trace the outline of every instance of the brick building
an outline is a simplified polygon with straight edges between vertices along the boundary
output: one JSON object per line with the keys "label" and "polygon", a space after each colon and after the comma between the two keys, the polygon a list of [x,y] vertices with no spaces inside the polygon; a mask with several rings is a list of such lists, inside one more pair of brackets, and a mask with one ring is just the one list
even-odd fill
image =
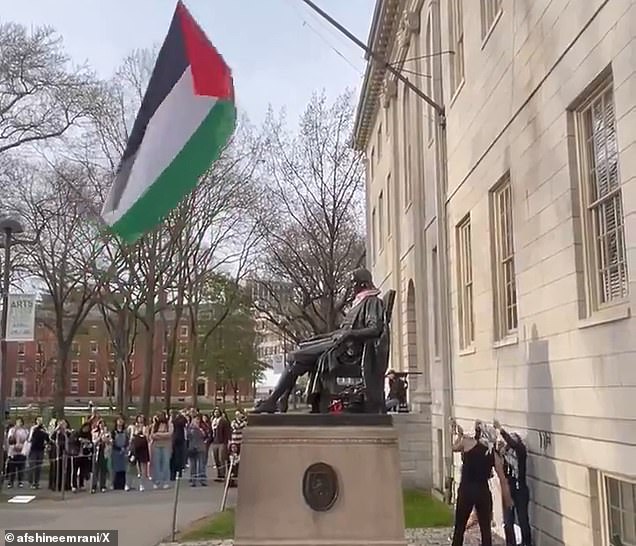
{"label": "brick building", "polygon": [[[67,395],[69,402],[77,400],[95,400],[113,398],[117,390],[117,378],[115,359],[108,333],[100,313],[92,312],[85,320],[72,345],[69,357]],[[54,390],[54,380],[57,351],[55,336],[40,320],[36,320],[35,341],[23,343],[8,342],[7,363],[7,394],[12,402],[44,401],[52,398]],[[184,323],[178,329],[179,342],[173,374],[171,397],[177,401],[187,401],[192,395],[191,365],[188,342],[190,338],[189,325]],[[165,396],[168,352],[167,341],[172,325],[164,325],[163,321],[157,319],[152,359],[153,373],[151,394],[153,399],[160,400]],[[144,329],[140,326],[131,358],[130,375],[130,391],[133,401],[139,398],[142,391],[144,368],[146,362]],[[217,384],[204,369],[198,379],[196,387],[199,400],[214,401],[216,392],[223,392],[223,384]],[[244,381],[239,387],[239,400],[244,401],[253,399],[253,385]]]}

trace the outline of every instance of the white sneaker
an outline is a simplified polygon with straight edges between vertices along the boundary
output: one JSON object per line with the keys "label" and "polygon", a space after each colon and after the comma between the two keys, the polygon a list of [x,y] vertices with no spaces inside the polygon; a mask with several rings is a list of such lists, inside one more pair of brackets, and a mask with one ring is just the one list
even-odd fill
{"label": "white sneaker", "polygon": [[153,489],[157,490],[158,488],[159,490],[160,485],[156,483],[153,484]]}
{"label": "white sneaker", "polygon": [[139,491],[142,492],[145,490],[144,486],[142,485],[139,486]]}
{"label": "white sneaker", "polygon": [[170,485],[168,484],[164,484],[163,487],[164,491],[165,489],[169,489],[170,487]]}
{"label": "white sneaker", "polygon": [[125,490],[127,492],[131,490],[129,489],[131,489],[129,485],[125,485],[124,491]]}

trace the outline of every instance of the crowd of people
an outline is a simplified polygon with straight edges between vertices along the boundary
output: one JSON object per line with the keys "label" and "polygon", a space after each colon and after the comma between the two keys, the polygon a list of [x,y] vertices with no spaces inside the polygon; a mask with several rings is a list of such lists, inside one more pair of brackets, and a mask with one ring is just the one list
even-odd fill
{"label": "crowd of people", "polygon": [[243,430],[247,423],[246,415],[239,409],[231,420],[225,411],[217,407],[210,415],[191,408],[169,413],[159,411],[149,422],[144,415],[138,415],[129,421],[121,414],[110,423],[95,410],[74,430],[66,419],[52,419],[46,427],[41,417],[36,417],[29,428],[20,416],[8,424],[2,442],[5,464],[0,477],[8,487],[39,489],[43,468],[48,467],[49,489],[56,491],[68,490],[78,491],[90,488],[91,492],[121,490],[167,489],[179,477],[187,477],[192,487],[208,485],[208,467],[215,470],[214,480],[221,482],[228,479],[230,486],[236,486]]}

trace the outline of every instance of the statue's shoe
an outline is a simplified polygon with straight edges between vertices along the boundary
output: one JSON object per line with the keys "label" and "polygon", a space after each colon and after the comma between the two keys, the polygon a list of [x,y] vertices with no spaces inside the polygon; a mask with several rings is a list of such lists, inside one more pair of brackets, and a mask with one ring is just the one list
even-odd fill
{"label": "statue's shoe", "polygon": [[257,414],[261,414],[266,413],[271,414],[276,413],[277,409],[276,403],[270,400],[263,400],[258,402],[252,410],[251,413]]}

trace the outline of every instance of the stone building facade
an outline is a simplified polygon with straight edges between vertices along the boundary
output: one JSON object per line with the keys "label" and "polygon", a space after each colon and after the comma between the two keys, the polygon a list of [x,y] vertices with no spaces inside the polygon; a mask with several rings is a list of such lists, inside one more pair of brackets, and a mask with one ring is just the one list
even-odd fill
{"label": "stone building facade", "polygon": [[636,544],[636,374],[633,362],[636,351],[636,319],[632,317],[636,285],[636,3],[629,0],[377,0],[370,38],[371,48],[444,109],[441,117],[379,63],[369,62],[358,112],[355,142],[368,159],[367,187],[369,260],[380,283],[398,290],[394,367],[423,371],[417,386],[418,401],[431,412],[433,486],[443,490],[460,465],[451,466],[447,422],[451,414],[468,428],[474,419],[499,420],[525,435],[530,452],[531,510],[537,545],[609,546],[612,537],[619,536],[623,545]]}

